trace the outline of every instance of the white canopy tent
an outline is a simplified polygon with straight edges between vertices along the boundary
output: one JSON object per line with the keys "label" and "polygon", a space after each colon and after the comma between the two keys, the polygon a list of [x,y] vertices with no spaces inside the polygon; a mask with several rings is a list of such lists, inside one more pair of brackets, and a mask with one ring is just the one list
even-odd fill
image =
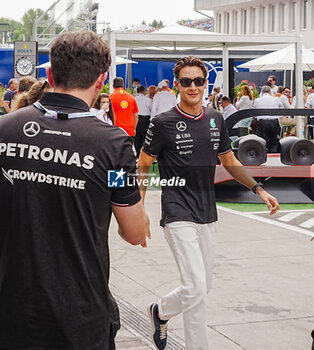
{"label": "white canopy tent", "polygon": [[[239,68],[249,68],[253,72],[259,71],[280,70],[294,70],[294,66],[296,62],[296,54],[294,45],[290,45],[286,47],[257,58],[237,66]],[[314,71],[314,52],[308,49],[302,48],[301,52],[302,60],[302,71]]]}
{"label": "white canopy tent", "polygon": [[[229,48],[252,47],[281,44],[293,44],[296,58],[296,95],[297,107],[302,108],[303,92],[302,60],[301,53],[301,37],[297,35],[247,35],[244,37],[240,35],[210,34],[194,34],[146,33],[138,33],[114,32],[104,34],[104,39],[108,41],[112,52],[115,53],[117,48],[146,48],[150,47],[167,48],[168,50],[177,51],[182,47],[205,48],[222,48],[223,56],[223,87],[225,91],[229,91],[229,57],[228,52]],[[111,89],[113,80],[116,75],[116,63],[114,58],[109,70],[110,78],[110,85]],[[301,135],[302,126],[299,127],[299,135]]]}
{"label": "white canopy tent", "polygon": [[202,30],[198,29],[192,28],[185,26],[177,24],[171,24],[157,30],[151,33],[151,34],[155,35],[156,34],[182,34],[211,35],[215,34],[217,33]]}

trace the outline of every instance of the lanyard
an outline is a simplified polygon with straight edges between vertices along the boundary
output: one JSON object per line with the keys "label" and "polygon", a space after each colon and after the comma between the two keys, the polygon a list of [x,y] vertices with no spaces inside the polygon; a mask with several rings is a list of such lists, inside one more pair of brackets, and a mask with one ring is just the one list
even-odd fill
{"label": "lanyard", "polygon": [[90,112],[84,112],[72,113],[68,114],[61,111],[58,111],[50,110],[46,108],[39,102],[35,102],[33,105],[38,109],[43,111],[45,112],[44,116],[48,118],[55,119],[63,119],[63,120],[76,118],[87,117],[93,117],[95,116],[94,113]]}

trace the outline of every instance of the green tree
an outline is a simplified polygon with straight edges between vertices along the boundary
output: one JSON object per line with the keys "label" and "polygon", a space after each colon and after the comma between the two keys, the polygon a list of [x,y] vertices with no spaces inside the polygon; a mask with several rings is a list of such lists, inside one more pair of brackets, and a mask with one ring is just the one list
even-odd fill
{"label": "green tree", "polygon": [[160,20],[158,24],[158,28],[162,28],[163,26],[163,22]]}
{"label": "green tree", "polygon": [[144,19],[141,24],[144,25],[146,25],[146,23]]}
{"label": "green tree", "polygon": [[149,24],[149,26],[150,26],[157,29],[158,28],[158,24],[157,20],[154,19],[152,23]]}
{"label": "green tree", "polygon": [[23,27],[23,31],[25,36],[25,40],[31,40],[32,38],[33,29],[33,25],[36,19],[40,17],[43,13],[44,11],[41,9],[37,8],[36,10],[32,9],[30,9],[27,11],[25,13],[22,18]]}
{"label": "green tree", "polygon": [[9,24],[10,27],[10,31],[11,43],[15,42],[13,41],[18,41],[23,40],[23,27],[22,23],[11,19],[1,17],[0,19],[0,23],[7,24]]}

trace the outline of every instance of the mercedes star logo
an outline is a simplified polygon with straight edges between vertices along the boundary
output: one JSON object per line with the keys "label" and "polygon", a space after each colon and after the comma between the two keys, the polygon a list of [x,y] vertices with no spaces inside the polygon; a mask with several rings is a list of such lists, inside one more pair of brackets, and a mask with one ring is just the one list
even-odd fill
{"label": "mercedes star logo", "polygon": [[187,126],[185,122],[181,121],[179,121],[176,125],[177,130],[181,131],[182,132],[186,130],[187,128]]}
{"label": "mercedes star logo", "polygon": [[38,123],[34,121],[29,121],[31,122],[28,122],[24,125],[23,130],[24,134],[29,137],[33,137],[35,136],[39,133],[40,129],[40,127]]}

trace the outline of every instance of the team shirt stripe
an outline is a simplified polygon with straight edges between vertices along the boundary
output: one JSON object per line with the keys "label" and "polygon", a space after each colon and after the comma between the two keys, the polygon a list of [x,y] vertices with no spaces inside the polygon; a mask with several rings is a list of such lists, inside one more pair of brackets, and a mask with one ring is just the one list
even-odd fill
{"label": "team shirt stripe", "polygon": [[181,109],[180,108],[177,104],[175,107],[178,112],[184,116],[191,119],[198,120],[202,118],[204,116],[205,112],[203,107],[202,105],[202,110],[200,114],[198,116],[194,116],[185,112]]}

